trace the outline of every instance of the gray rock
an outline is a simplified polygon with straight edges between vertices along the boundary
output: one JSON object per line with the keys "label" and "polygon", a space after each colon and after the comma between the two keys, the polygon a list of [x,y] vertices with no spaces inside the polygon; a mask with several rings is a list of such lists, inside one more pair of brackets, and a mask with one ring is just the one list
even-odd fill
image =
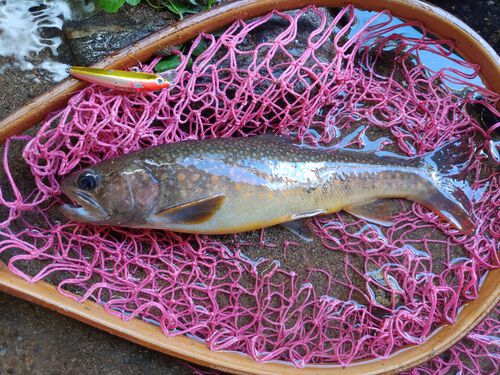
{"label": "gray rock", "polygon": [[143,38],[165,26],[173,23],[177,20],[174,15],[168,12],[156,11],[148,6],[138,6],[133,8],[129,7],[125,7],[115,14],[110,14],[103,12],[98,12],[83,20],[73,21],[66,22],[63,29],[64,37],[68,43],[74,65],[90,65],[109,55],[115,51],[125,47]]}

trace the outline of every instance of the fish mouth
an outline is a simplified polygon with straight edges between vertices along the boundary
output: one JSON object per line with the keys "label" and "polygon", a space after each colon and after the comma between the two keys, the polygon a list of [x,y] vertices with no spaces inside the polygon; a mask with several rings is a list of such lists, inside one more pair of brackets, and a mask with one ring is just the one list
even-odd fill
{"label": "fish mouth", "polygon": [[67,203],[60,206],[59,208],[63,215],[70,219],[78,222],[93,223],[97,223],[106,221],[111,216],[110,213],[90,196],[82,191],[77,191],[73,194],[66,192],[63,188],[63,192],[75,203]]}

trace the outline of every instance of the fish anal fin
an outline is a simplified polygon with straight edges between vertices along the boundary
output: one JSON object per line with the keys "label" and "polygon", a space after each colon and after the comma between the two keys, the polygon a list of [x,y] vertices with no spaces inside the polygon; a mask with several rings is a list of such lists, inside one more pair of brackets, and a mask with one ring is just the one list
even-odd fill
{"label": "fish anal fin", "polygon": [[313,240],[312,236],[313,236],[312,232],[311,231],[307,226],[304,220],[293,220],[295,221],[284,222],[286,223],[282,223],[279,225],[291,232],[297,236],[305,242],[312,242]]}
{"label": "fish anal fin", "polygon": [[389,199],[380,199],[368,202],[362,204],[354,205],[343,208],[343,210],[357,217],[373,223],[388,227],[393,225],[393,218],[391,214],[391,208]]}
{"label": "fish anal fin", "polygon": [[207,221],[214,216],[223,204],[225,197],[223,194],[217,194],[212,196],[193,201],[188,202],[174,206],[158,211],[155,215],[155,219],[158,221],[163,221],[169,223],[199,224]]}

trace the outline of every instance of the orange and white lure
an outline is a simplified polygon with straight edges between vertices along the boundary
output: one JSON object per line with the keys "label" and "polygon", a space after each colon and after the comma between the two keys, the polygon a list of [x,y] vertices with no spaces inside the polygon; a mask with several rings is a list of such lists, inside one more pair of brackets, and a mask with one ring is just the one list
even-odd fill
{"label": "orange and white lure", "polygon": [[160,74],[121,70],[114,70],[86,67],[74,66],[70,68],[69,72],[72,76],[82,80],[102,86],[118,90],[133,92],[155,91],[170,87],[170,81],[160,75]]}

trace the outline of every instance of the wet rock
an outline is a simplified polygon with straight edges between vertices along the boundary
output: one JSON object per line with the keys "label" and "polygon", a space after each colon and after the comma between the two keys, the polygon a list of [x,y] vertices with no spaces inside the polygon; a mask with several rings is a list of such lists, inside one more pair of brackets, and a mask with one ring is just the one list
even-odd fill
{"label": "wet rock", "polygon": [[115,51],[125,47],[143,38],[165,26],[173,23],[177,20],[174,15],[168,12],[156,11],[148,6],[138,6],[133,8],[129,7],[125,7],[115,14],[110,14],[103,12],[98,12],[83,20],[66,22],[63,29],[64,35],[72,55],[74,65],[90,65],[109,55]]}
{"label": "wet rock", "polygon": [[450,0],[432,0],[430,2],[457,16],[479,33],[495,50],[498,54],[500,51],[500,24],[498,21],[500,18],[500,6],[498,6],[498,1],[492,0],[482,0],[473,2]]}
{"label": "wet rock", "polygon": [[[166,11],[157,11],[147,6],[138,6],[133,8],[125,7],[115,14],[110,14],[103,12],[96,13],[86,19],[66,22],[63,29],[64,35],[72,55],[74,65],[90,65],[112,53],[133,43],[145,37],[163,27],[176,22],[176,16]],[[271,21],[256,29],[239,48],[246,49],[252,49],[260,43],[271,40],[278,34],[288,27],[288,23],[279,17],[274,17]],[[298,55],[302,52],[306,43],[306,36],[320,25],[318,16],[312,12],[308,12],[301,17],[298,27],[301,31],[296,40],[288,47],[294,54]],[[327,42],[317,54],[326,61],[331,60],[334,49]],[[321,12],[325,12],[329,23],[339,10],[322,8]],[[160,55],[167,55],[171,53],[172,47],[156,52]],[[297,11],[291,11],[292,15]]]}
{"label": "wet rock", "polygon": [[[294,40],[289,42],[285,46],[286,50],[295,58],[301,56],[304,52],[308,45],[308,40],[311,34],[321,27],[321,19],[318,13],[322,13],[326,19],[326,25],[331,25],[335,16],[339,13],[339,8],[322,8],[317,9],[317,12],[310,10],[301,15],[297,23],[297,34]],[[279,35],[289,28],[290,22],[281,16],[275,15],[267,22],[259,26],[254,28],[238,46],[238,50],[250,51],[254,50],[263,43],[272,43],[276,38]],[[335,55],[335,48],[333,44],[335,33],[332,33],[329,39],[315,50],[315,54],[318,59],[326,63],[332,60]],[[277,52],[273,59],[272,65],[284,63],[288,62],[289,58],[282,53]],[[252,55],[239,55],[239,60],[240,66],[245,66],[245,63],[250,63]],[[260,59],[264,58],[268,52],[268,48],[259,48],[258,55]],[[284,12],[292,15],[297,14],[297,10]],[[308,61],[304,64],[308,67]],[[221,51],[222,54],[226,52]]]}

